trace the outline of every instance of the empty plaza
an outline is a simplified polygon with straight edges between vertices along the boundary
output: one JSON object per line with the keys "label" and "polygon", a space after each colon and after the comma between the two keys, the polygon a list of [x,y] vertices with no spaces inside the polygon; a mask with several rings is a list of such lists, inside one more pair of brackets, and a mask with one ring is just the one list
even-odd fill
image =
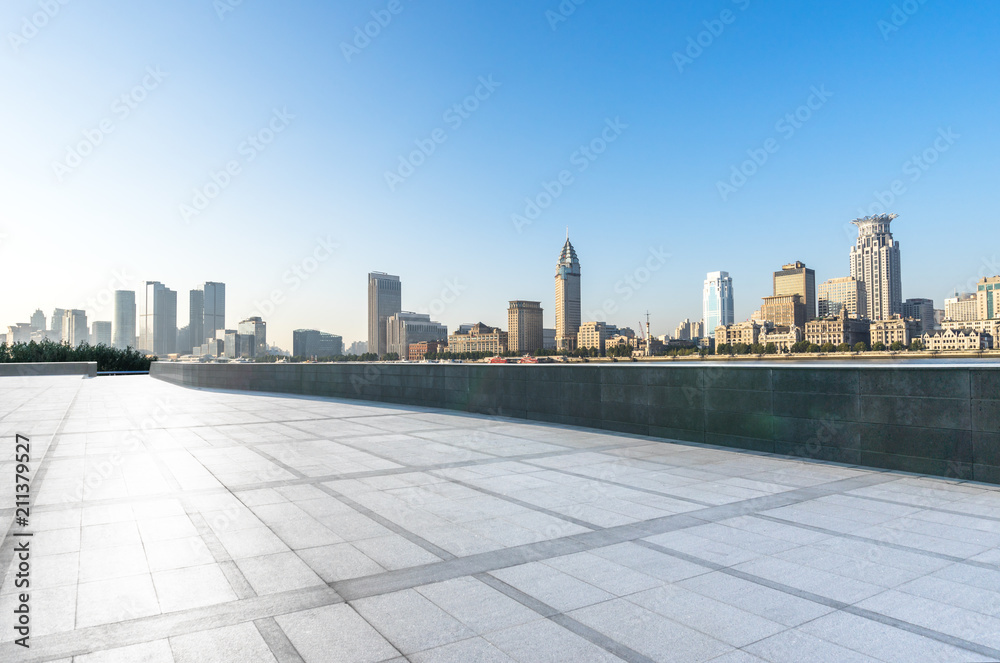
{"label": "empty plaza", "polygon": [[[0,661],[124,661],[374,661],[719,661],[994,661],[1000,659],[1000,486],[535,422],[355,400],[190,389],[143,376],[84,377],[0,377],[0,427],[4,438],[0,482]],[[15,506],[16,434],[30,438],[30,518],[19,526]],[[30,647],[17,646],[16,613],[24,592],[30,593]],[[30,556],[16,552],[29,539]]]}

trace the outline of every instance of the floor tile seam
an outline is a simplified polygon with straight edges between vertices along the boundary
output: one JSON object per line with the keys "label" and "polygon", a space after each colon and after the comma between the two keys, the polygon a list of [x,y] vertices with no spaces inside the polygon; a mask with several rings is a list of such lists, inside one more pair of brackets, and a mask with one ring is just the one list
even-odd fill
{"label": "floor tile seam", "polygon": [[586,640],[592,644],[629,663],[655,663],[652,659],[609,637],[550,606],[542,601],[516,588],[488,573],[481,573],[471,576],[488,586],[568,631]]}
{"label": "floor tile seam", "polygon": [[26,663],[33,663],[65,658],[173,637],[192,634],[225,626],[230,626],[343,603],[343,599],[327,586],[322,585],[283,592],[279,595],[267,595],[231,601],[221,604],[192,608],[142,617],[123,622],[115,622],[33,637],[28,657],[24,658],[23,649],[8,641],[0,644],[0,660],[7,660],[8,655]]}
{"label": "floor tile seam", "polygon": [[[884,503],[908,507],[912,508],[918,511],[931,511],[951,515],[955,515],[980,520],[996,522],[1000,522],[1000,517],[983,515],[936,507],[920,505],[882,498],[863,495],[845,494],[845,496],[864,500]],[[909,514],[899,517],[911,517],[915,514]]]}
{"label": "floor tile seam", "polygon": [[913,547],[863,536],[833,530],[757,513],[751,516],[755,518],[787,526],[841,538],[893,549],[909,553],[938,559],[954,563],[966,565],[993,571],[998,570],[996,565],[928,550]]}
{"label": "floor tile seam", "polygon": [[[37,462],[29,480],[29,525],[33,518],[34,508],[54,452],[58,449],[61,439],[61,434],[69,419],[69,414],[76,402],[85,383],[82,377],[75,390],[72,397],[64,410],[57,426],[53,432],[45,449],[44,456]],[[34,539],[33,532],[31,538],[15,536],[16,521],[14,517],[13,517],[0,545],[0,586],[4,585],[12,561],[15,553],[16,542],[27,538],[29,547]],[[51,385],[46,391],[52,388]]]}
{"label": "floor tile seam", "polygon": [[842,611],[868,620],[886,625],[975,653],[1000,659],[1000,650],[901,620],[845,602],[804,590],[730,567],[647,541],[636,541],[635,543],[644,547],[711,570],[721,573],[838,611]]}
{"label": "floor tile seam", "polygon": [[526,464],[543,469],[567,475],[616,486],[636,491],[694,504],[704,507],[716,506],[710,503],[651,489],[649,489],[607,479],[574,472],[560,468],[554,468],[548,467],[534,463],[526,462]]}
{"label": "floor tile seam", "polygon": [[270,651],[277,663],[305,663],[304,659],[273,616],[268,616],[253,621],[254,626]]}

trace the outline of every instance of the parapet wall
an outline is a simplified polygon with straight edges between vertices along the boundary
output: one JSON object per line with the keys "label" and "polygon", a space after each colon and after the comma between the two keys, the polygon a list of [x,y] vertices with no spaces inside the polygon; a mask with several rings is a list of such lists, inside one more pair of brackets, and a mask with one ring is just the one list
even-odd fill
{"label": "parapet wall", "polygon": [[91,377],[96,377],[97,369],[97,362],[39,362],[37,363],[0,363],[0,377],[11,377],[18,376],[22,377],[39,376],[58,376],[77,375]]}
{"label": "parapet wall", "polygon": [[344,398],[433,407],[581,426],[665,438],[1000,484],[1000,367],[904,365],[798,366],[610,365],[332,364],[192,364],[153,362],[151,376],[185,386]]}

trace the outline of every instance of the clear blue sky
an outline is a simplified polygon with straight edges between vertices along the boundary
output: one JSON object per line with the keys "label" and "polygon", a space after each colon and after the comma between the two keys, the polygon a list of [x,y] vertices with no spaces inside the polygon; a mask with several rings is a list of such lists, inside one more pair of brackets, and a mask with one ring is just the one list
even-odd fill
{"label": "clear blue sky", "polygon": [[[1000,8],[993,3],[917,2],[894,16],[894,1],[784,4],[742,0],[616,3],[588,0],[563,17],[557,0],[530,2],[296,2],[184,0],[168,3],[70,0],[48,19],[38,1],[10,0],[0,10],[0,133],[0,276],[7,287],[0,301],[0,325],[26,321],[35,308],[88,307],[91,320],[112,319],[106,289],[157,279],[180,292],[179,324],[186,324],[187,290],[208,279],[227,283],[230,326],[278,290],[282,300],[268,316],[271,340],[288,348],[293,328],[310,327],[341,334],[347,342],[365,338],[366,273],[377,269],[402,276],[404,310],[429,310],[451,328],[469,320],[505,326],[508,299],[541,299],[548,327],[554,324],[553,275],[567,225],[582,262],[584,318],[595,318],[610,300],[608,321],[635,326],[648,308],[656,334],[670,333],[681,318],[700,318],[704,273],[724,269],[734,277],[737,319],[746,319],[771,290],[771,271],[797,259],[816,269],[818,281],[847,274],[851,219],[871,211],[878,193],[897,183],[895,237],[901,242],[904,297],[942,298],[985,273],[1000,273],[996,200]],[[518,231],[512,219],[566,170],[573,180],[531,224]],[[240,170],[203,211],[184,220],[181,210],[232,160]],[[385,181],[401,158],[436,137],[443,140],[402,183]],[[723,196],[718,187],[749,154],[768,157],[751,178]],[[365,47],[343,47],[390,5],[399,10]],[[54,167],[86,134],[99,143],[72,169]],[[603,135],[616,138],[592,162],[577,151]],[[311,263],[318,239],[330,237],[338,244],[330,259]],[[271,124],[281,129],[262,150],[245,141]],[[657,268],[639,288],[624,282],[650,259]],[[299,285],[285,273],[295,266],[316,270]],[[475,111],[448,112],[479,90]],[[705,46],[679,65],[676,56],[700,39]],[[935,163],[924,169],[910,160],[928,150]],[[799,111],[805,122],[778,123]]]}

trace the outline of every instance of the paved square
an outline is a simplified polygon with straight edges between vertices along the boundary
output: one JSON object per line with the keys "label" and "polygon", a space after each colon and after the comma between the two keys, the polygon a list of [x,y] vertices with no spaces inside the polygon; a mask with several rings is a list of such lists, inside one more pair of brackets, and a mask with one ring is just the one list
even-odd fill
{"label": "paved square", "polygon": [[[740,661],[1000,661],[1000,487],[811,462],[552,425],[365,402],[192,390],[140,376],[87,379],[72,377],[0,378],[0,533],[0,661],[416,661]],[[14,532],[31,531],[31,649],[15,646],[13,609],[19,604]],[[31,436],[32,510],[27,529],[14,523],[14,433]]]}

